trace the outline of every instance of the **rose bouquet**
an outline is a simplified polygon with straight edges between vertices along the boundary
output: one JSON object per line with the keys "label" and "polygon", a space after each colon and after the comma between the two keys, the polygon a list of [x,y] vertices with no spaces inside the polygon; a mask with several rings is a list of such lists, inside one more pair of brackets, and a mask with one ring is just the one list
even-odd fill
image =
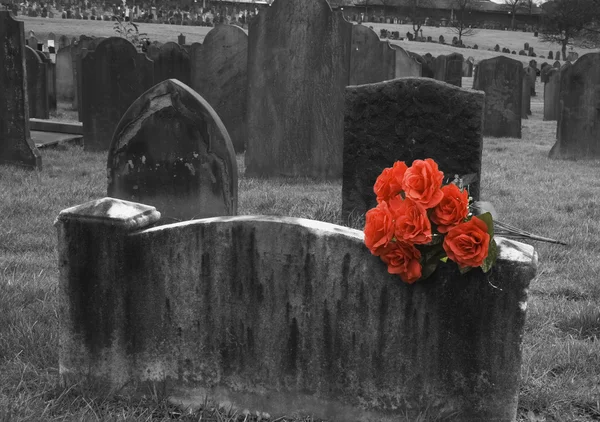
{"label": "rose bouquet", "polygon": [[449,259],[457,264],[462,274],[478,266],[486,273],[491,269],[497,257],[497,248],[494,239],[494,224],[490,212],[474,216],[471,201],[467,190],[459,186],[460,179],[443,186],[444,176],[433,159],[414,160],[410,167],[398,160],[391,168],[385,168],[376,181],[374,187],[378,205],[367,212],[364,233],[364,241],[372,254],[378,256],[387,264],[389,273],[399,275],[404,282],[411,284],[432,274],[440,262],[445,262]]}

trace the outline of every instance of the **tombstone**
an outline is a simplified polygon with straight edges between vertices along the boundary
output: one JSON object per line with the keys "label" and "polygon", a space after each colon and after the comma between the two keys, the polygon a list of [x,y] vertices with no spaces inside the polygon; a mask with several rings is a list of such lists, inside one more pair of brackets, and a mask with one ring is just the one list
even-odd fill
{"label": "tombstone", "polygon": [[547,63],[545,61],[541,66],[540,75],[540,79],[542,83],[547,83],[548,81],[548,73],[553,67]]}
{"label": "tombstone", "polygon": [[36,51],[40,59],[46,66],[47,86],[48,100],[48,104],[49,112],[56,112],[57,108],[56,85],[56,65],[51,60],[48,53],[48,56],[44,53],[40,51]]}
{"label": "tombstone", "polygon": [[167,42],[159,48],[158,54],[154,59],[154,83],[156,84],[168,79],[176,79],[189,86],[191,83],[190,55],[178,44],[173,42]]}
{"label": "tombstone", "polygon": [[561,55],[560,51],[557,51],[555,55],[555,59],[558,61],[559,60],[561,60]]}
{"label": "tombstone", "polygon": [[529,82],[530,96],[534,96],[536,95],[535,88],[536,81],[537,79],[536,70],[530,66],[526,66],[524,69],[525,75],[529,80]]}
{"label": "tombstone", "polygon": [[[245,156],[246,176],[301,176],[339,178],[342,173],[343,106],[344,90],[348,84],[352,28],[340,12],[333,12],[327,0],[314,0],[307,4],[291,0],[275,0],[270,7],[264,9],[250,22],[248,59],[248,136]],[[311,22],[310,29],[306,24],[307,20]]]}
{"label": "tombstone", "polygon": [[401,47],[395,44],[389,44],[395,51],[395,70],[393,78],[406,77],[418,77],[422,76],[422,69],[421,64],[414,59],[408,52]]}
{"label": "tombstone", "polygon": [[528,51],[528,55],[531,57],[536,57],[536,55],[534,51],[534,48],[532,47],[530,47]]}
{"label": "tombstone", "polygon": [[42,165],[41,155],[30,137],[28,97],[26,69],[26,51],[24,29],[24,22],[13,19],[9,11],[0,11],[0,58],[3,64],[0,69],[0,116],[0,163],[41,169]]}
{"label": "tombstone", "polygon": [[158,59],[160,55],[160,47],[164,44],[157,42],[152,42],[148,47],[146,53],[149,58],[154,61]]}
{"label": "tombstone", "polygon": [[501,51],[500,50],[500,47],[497,43],[494,47],[494,51],[497,52]]}
{"label": "tombstone", "polygon": [[108,150],[115,127],[127,109],[139,96],[153,85],[154,76],[153,65],[144,53],[138,53],[134,46],[128,40],[118,37],[112,37],[104,40],[96,47],[95,51],[89,52],[81,59],[82,95],[82,102],[81,107],[84,132],[84,148],[88,151],[99,151]]}
{"label": "tombstone", "polygon": [[463,55],[458,53],[454,53],[447,55],[441,55],[434,59],[434,78],[438,80],[446,82],[459,87],[462,87],[462,65],[464,61]]}
{"label": "tombstone", "polygon": [[386,40],[382,42],[374,31],[362,25],[353,25],[352,30],[352,47],[350,63],[349,85],[357,85],[383,81],[395,78],[395,58],[396,52]]}
{"label": "tombstone", "polygon": [[[528,74],[524,72],[523,77],[522,89],[521,106],[521,119],[528,119],[528,116],[532,114],[531,111],[531,80]],[[525,70],[530,69],[528,66]]]}
{"label": "tombstone", "polygon": [[427,36],[427,42],[433,42],[433,40],[431,36]]}
{"label": "tombstone", "polygon": [[600,53],[589,53],[584,55],[573,64],[567,65],[560,70],[560,111],[558,127],[558,138],[551,150],[549,156],[558,159],[596,158],[600,157],[600,125],[598,111],[598,105],[600,101],[600,76],[596,70],[600,68]]}
{"label": "tombstone", "polygon": [[432,78],[434,77],[434,73],[433,69],[432,69],[429,61],[428,61],[422,56],[418,54],[413,52],[407,51],[407,52],[411,58],[412,58],[420,65],[421,69],[421,76],[424,77]]}
{"label": "tombstone", "polygon": [[94,50],[105,38],[95,38],[81,35],[79,41],[73,43],[72,55],[71,55],[73,62],[72,67],[73,71],[74,97],[72,104],[73,109],[78,111],[78,117],[79,121],[82,121],[82,94],[81,63],[82,58],[89,52]]}
{"label": "tombstone", "polygon": [[56,93],[58,101],[72,103],[76,92],[73,66],[73,59],[72,57],[74,46],[69,45],[59,49],[56,58]]}
{"label": "tombstone", "polygon": [[203,44],[196,43],[192,44],[191,55],[192,68],[191,87],[211,104],[223,122],[231,138],[235,152],[240,153],[245,150],[247,134],[247,107],[248,37],[245,31],[234,25],[218,25],[209,31],[204,40]]}
{"label": "tombstone", "polygon": [[416,159],[432,158],[438,162],[440,168],[450,180],[457,174],[468,177],[471,197],[479,198],[480,187],[484,96],[481,92],[463,89],[425,78],[403,78],[377,84],[348,87],[346,91],[344,139],[344,169],[342,189],[342,221],[348,221],[349,216],[362,216],[377,203],[372,187],[383,168],[392,166],[396,160],[403,160],[409,165]]}
{"label": "tombstone", "polygon": [[442,35],[440,35],[438,39],[438,41],[440,44],[444,44],[445,42],[444,36]]}
{"label": "tombstone", "polygon": [[544,85],[544,98],[543,121],[554,121],[558,120],[558,114],[560,111],[560,70],[552,67],[548,66],[546,73],[546,77],[547,81]]}
{"label": "tombstone", "polygon": [[574,55],[577,54],[573,51],[569,51],[567,58],[567,60],[571,61],[572,62],[576,60],[576,56]]}
{"label": "tombstone", "polygon": [[524,50],[529,50],[530,46],[529,43],[525,42],[527,43],[524,43]]}
{"label": "tombstone", "polygon": [[553,54],[552,50],[551,52],[550,50],[548,53],[548,59],[554,59]]}
{"label": "tombstone", "polygon": [[103,198],[62,211],[56,220],[59,257],[58,322],[61,345],[59,352],[60,383],[67,388],[80,385],[93,396],[109,390],[131,397],[153,385],[173,401],[202,406],[207,395],[252,413],[268,412],[274,420],[290,419],[284,416],[310,413],[315,420],[360,421],[423,420],[424,413],[446,420],[506,422],[516,420],[528,286],[536,274],[537,252],[529,245],[497,237],[499,257],[492,271],[485,274],[477,268],[462,276],[455,265],[441,263],[429,280],[409,285],[387,272],[387,266],[365,248],[362,231],[312,220],[269,216],[220,217],[152,228],[161,215],[154,207],[112,198]]}
{"label": "tombstone", "polygon": [[68,37],[64,35],[62,35],[59,37],[58,44],[58,50],[70,45],[71,43]]}
{"label": "tombstone", "polygon": [[473,89],[485,91],[486,96],[484,118],[484,136],[521,138],[521,109],[523,76],[524,72],[522,62],[503,56],[493,58],[480,61],[477,66],[474,76]]}
{"label": "tombstone", "polygon": [[161,82],[147,91],[131,105],[117,126],[112,139],[108,156],[108,196],[116,198],[141,202],[161,209],[161,223],[169,223],[199,218],[237,214],[237,188],[238,182],[236,157],[228,133],[216,112],[202,97],[186,85],[174,79],[169,79]]}
{"label": "tombstone", "polygon": [[28,46],[35,50],[39,49],[38,48],[38,39],[34,36],[30,36],[28,40]]}
{"label": "tombstone", "polygon": [[29,111],[29,118],[49,119],[48,91],[47,82],[47,66],[40,58],[33,48],[25,46],[25,58],[27,74],[27,88]]}
{"label": "tombstone", "polygon": [[473,63],[467,60],[466,59],[463,63],[462,70],[462,76],[465,77],[472,77],[473,73]]}

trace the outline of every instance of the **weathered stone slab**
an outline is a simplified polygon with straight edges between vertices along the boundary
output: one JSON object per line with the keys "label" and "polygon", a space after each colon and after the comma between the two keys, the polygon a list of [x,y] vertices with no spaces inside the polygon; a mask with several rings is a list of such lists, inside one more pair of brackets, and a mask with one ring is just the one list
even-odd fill
{"label": "weathered stone slab", "polygon": [[464,59],[463,55],[458,53],[453,53],[448,55],[441,55],[434,59],[434,78],[441,81],[460,87],[462,86],[462,70]]}
{"label": "weathered stone slab", "polygon": [[416,60],[405,50],[401,47],[395,44],[389,44],[396,51],[395,60],[395,71],[394,78],[405,77],[422,77],[422,71],[421,64]]}
{"label": "weathered stone slab", "polygon": [[535,84],[537,80],[537,76],[535,68],[531,66],[527,66],[524,68],[525,76],[529,79],[530,95],[531,96],[536,96],[535,88]]}
{"label": "weathered stone slab", "polygon": [[473,198],[479,198],[483,139],[482,135],[484,96],[479,92],[457,88],[441,82],[425,78],[404,78],[381,83],[347,88],[344,136],[344,169],[342,189],[342,217],[345,222],[349,216],[361,218],[367,210],[376,205],[376,198],[372,188],[376,179],[384,168],[392,166],[395,161],[402,160],[409,165],[416,159],[432,158],[438,162],[440,168],[451,181],[456,174],[464,176],[464,181],[469,184],[470,193]]}
{"label": "weathered stone slab", "polygon": [[352,25],[344,19],[341,12],[333,12],[327,0],[315,0],[308,2],[300,2],[293,0],[275,0],[270,7],[264,9],[250,22],[248,60],[248,137],[245,158],[246,176],[304,176],[330,178],[340,178],[342,173],[343,127],[343,106],[344,90],[349,81],[349,71]]}
{"label": "weathered stone slab", "polygon": [[131,105],[115,130],[108,156],[108,196],[132,200],[157,207],[161,210],[163,223],[192,219],[237,214],[237,189],[238,183],[236,158],[231,141],[223,124],[214,110],[201,96],[179,81],[170,79],[156,85],[141,96]]}
{"label": "weathered stone slab", "polygon": [[499,257],[493,271],[483,274],[478,268],[462,276],[455,265],[442,264],[429,280],[408,285],[388,273],[386,265],[367,251],[361,231],[310,220],[275,217],[219,217],[145,229],[159,217],[153,207],[107,198],[62,211],[57,220],[60,277],[59,281],[60,375],[66,385],[80,384],[122,392],[153,386],[184,406],[203,406],[206,395],[217,402],[230,401],[236,408],[270,412],[272,418],[310,413],[317,419],[336,421],[379,421],[417,420],[424,414],[454,420],[512,422],[516,419],[522,341],[526,312],[528,284],[536,274],[537,254],[531,246],[497,237]]}
{"label": "weathered stone slab", "polygon": [[112,37],[102,41],[93,52],[88,52],[82,60],[82,105],[84,133],[84,150],[95,151],[108,150],[115,128],[128,107],[143,93],[152,86],[154,77],[153,64],[143,53],[138,53],[135,47],[128,40],[118,37]]}
{"label": "weathered stone slab", "polygon": [[349,85],[358,85],[394,79],[395,75],[395,51],[389,45],[388,41],[380,41],[379,36],[371,29],[363,25],[352,25],[352,41],[349,80]]}
{"label": "weathered stone slab", "polygon": [[40,58],[34,49],[26,45],[25,50],[25,57],[27,73],[27,89],[29,109],[29,116],[34,118],[49,119],[48,89],[47,86],[47,66]]}
{"label": "weathered stone slab", "polygon": [[221,24],[213,28],[206,36],[203,44],[195,43],[191,46],[191,75],[192,82],[191,87],[203,97],[215,110],[223,122],[231,138],[236,153],[240,153],[245,150],[248,133],[247,128],[248,56],[248,35],[243,29],[234,25]]}
{"label": "weathered stone slab", "polygon": [[73,62],[72,55],[74,46],[67,45],[59,49],[56,58],[56,80],[57,100],[72,103],[75,95],[75,83],[73,67]]}
{"label": "weathered stone slab", "polygon": [[600,53],[588,53],[579,58],[574,64],[570,64],[560,70],[560,111],[557,141],[550,151],[550,158],[566,159],[581,158],[600,158],[600,117],[598,113],[598,104],[600,104],[600,59]]}
{"label": "weathered stone slab", "polygon": [[476,69],[473,84],[473,89],[485,91],[484,136],[521,138],[521,119],[522,87],[524,70],[521,62],[504,56],[500,56],[480,61]]}
{"label": "weathered stone slab", "polygon": [[25,59],[26,49],[23,23],[12,18],[9,11],[0,11],[0,90],[1,94],[0,99],[0,163],[17,165],[41,169],[42,163],[40,154],[31,139],[29,125],[29,113]]}
{"label": "weathered stone slab", "polygon": [[174,42],[167,42],[159,47],[158,53],[154,59],[154,83],[157,84],[168,79],[176,79],[190,86],[190,56],[180,45]]}
{"label": "weathered stone slab", "polygon": [[558,120],[558,115],[560,111],[560,70],[555,68],[550,67],[546,74],[547,81],[544,85],[544,110],[543,121],[549,121]]}
{"label": "weathered stone slab", "polygon": [[526,73],[523,76],[522,90],[521,105],[521,119],[528,119],[528,116],[532,114],[531,109],[531,80]]}
{"label": "weathered stone slab", "polygon": [[432,67],[430,61],[427,60],[422,56],[416,53],[408,51],[407,53],[418,63],[421,65],[421,76],[424,77],[433,78],[434,76],[434,72]]}

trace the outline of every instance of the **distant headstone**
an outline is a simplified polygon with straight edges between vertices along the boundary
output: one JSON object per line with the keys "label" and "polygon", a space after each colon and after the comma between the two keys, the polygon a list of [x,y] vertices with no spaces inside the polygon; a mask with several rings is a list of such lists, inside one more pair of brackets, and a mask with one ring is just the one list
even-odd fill
{"label": "distant headstone", "polygon": [[545,62],[541,65],[540,75],[540,79],[542,83],[547,83],[548,81],[548,73],[553,67],[549,64]]}
{"label": "distant headstone", "polygon": [[[531,111],[531,80],[527,73],[524,73],[523,76],[522,90],[521,105],[521,119],[528,119],[528,116],[532,114]],[[525,70],[530,69],[528,66]]]}
{"label": "distant headstone", "polygon": [[395,71],[395,57],[396,53],[387,41],[381,41],[374,31],[362,25],[353,25],[352,30],[352,47],[350,63],[349,85],[357,85],[376,82],[393,79]]}
{"label": "distant headstone", "polygon": [[529,47],[529,43],[525,42],[527,43],[524,43],[524,50],[529,50],[530,46]]}
{"label": "distant headstone", "polygon": [[235,152],[240,153],[246,149],[247,129],[247,106],[248,78],[248,36],[245,31],[237,26],[224,24],[215,27],[209,31],[204,40],[203,44],[196,43],[192,44],[191,55],[191,87],[209,102],[222,120],[230,136]]}
{"label": "distant headstone", "polygon": [[63,35],[62,34],[59,38],[58,43],[58,49],[60,52],[60,49],[70,45],[71,43],[71,42],[67,36]]}
{"label": "distant headstone", "polygon": [[47,84],[47,66],[40,58],[34,49],[27,46],[25,49],[25,55],[27,74],[27,88],[29,108],[29,118],[49,119],[48,89]]}
{"label": "distant headstone", "polygon": [[421,67],[421,76],[424,77],[432,78],[434,77],[434,73],[432,68],[431,67],[429,62],[422,56],[418,54],[413,52],[407,51],[410,57],[414,59]]}
{"label": "distant headstone", "polygon": [[28,100],[26,75],[24,23],[11,18],[9,11],[0,11],[0,62],[0,93],[0,135],[0,163],[23,166],[41,169],[42,164],[41,155],[30,137]]}
{"label": "distant headstone", "polygon": [[36,51],[36,52],[43,63],[45,63],[47,80],[48,107],[50,112],[56,112],[57,108],[56,85],[56,66],[49,57],[50,55],[49,53],[45,53],[41,51]]}
{"label": "distant headstone", "polygon": [[524,72],[522,62],[503,56],[493,58],[480,61],[476,69],[473,84],[473,89],[484,91],[486,95],[484,116],[484,136],[521,138],[521,104],[523,77]]}
{"label": "distant headstone", "polygon": [[349,215],[362,216],[370,208],[377,204],[373,189],[374,182],[384,167],[391,167],[396,160],[404,161],[409,165],[416,159],[433,158],[450,181],[456,175],[465,176],[465,183],[469,183],[470,193],[475,199],[479,198],[480,186],[484,96],[481,92],[454,87],[435,80],[420,78],[403,78],[376,84],[347,87],[346,94],[344,128],[344,170],[342,190],[342,219],[347,222]]}
{"label": "distant headstone", "polygon": [[462,67],[464,60],[463,54],[453,53],[448,55],[441,55],[434,59],[434,75],[435,79],[446,82],[459,87],[462,87]]}
{"label": "distant headstone", "polygon": [[159,47],[158,54],[154,59],[154,83],[156,84],[168,79],[176,79],[189,86],[191,83],[190,55],[178,44],[173,42],[167,42]]}
{"label": "distant headstone", "polygon": [[522,56],[526,56],[527,54],[524,50],[520,50],[518,54]]}
{"label": "distant headstone", "polygon": [[75,92],[75,83],[73,67],[73,61],[72,57],[74,46],[69,45],[59,49],[56,58],[56,83],[57,101],[73,103]]}
{"label": "distant headstone", "polygon": [[465,77],[472,77],[473,71],[473,63],[467,60],[466,59],[463,63],[462,68],[462,76]]}
{"label": "distant headstone", "polygon": [[528,51],[528,55],[531,57],[536,57],[536,55],[534,51],[534,48],[532,47],[530,47]]}
{"label": "distant headstone", "polygon": [[532,96],[536,96],[535,87],[536,81],[537,79],[536,70],[530,66],[526,66],[524,69],[525,75],[529,80],[530,97]]}
{"label": "distant headstone", "polygon": [[557,51],[555,55],[555,58],[557,61],[561,59],[561,55],[560,51]]}
{"label": "distant headstone", "polygon": [[235,215],[237,211],[237,191],[238,181],[236,157],[228,133],[217,114],[203,98],[189,87],[173,78],[159,83],[139,97],[129,108],[117,126],[110,147],[108,158],[108,196],[151,205],[161,210],[162,223],[217,216]]}
{"label": "distant headstone", "polygon": [[249,30],[248,71],[248,140],[245,158],[247,176],[305,176],[331,178],[338,178],[342,175],[343,125],[343,105],[344,91],[349,81],[348,71],[349,67],[352,31],[352,24],[346,21],[340,11],[333,12],[327,0],[300,2],[293,0],[275,0],[270,7],[264,9],[251,21]]}
{"label": "distant headstone", "polygon": [[184,36],[181,32],[180,35],[178,37],[178,44],[180,45],[184,45],[186,43],[186,39],[185,34]]}
{"label": "distant headstone", "polygon": [[554,59],[553,54],[552,50],[551,52],[550,50],[548,54],[548,59]]}
{"label": "distant headstone", "polygon": [[71,58],[72,56],[73,63],[74,91],[75,95],[71,106],[78,111],[78,115],[79,121],[83,121],[82,110],[81,103],[82,105],[82,86],[81,65],[82,59],[87,53],[96,49],[96,47],[106,38],[95,38],[81,35],[79,41],[72,43],[73,48]]}
{"label": "distant headstone", "polygon": [[443,35],[440,35],[438,39],[438,41],[440,44],[444,44],[445,43],[445,39]]}
{"label": "distant headstone", "polygon": [[38,39],[34,36],[30,36],[28,40],[28,46],[35,50],[39,49],[38,48]]}
{"label": "distant headstone", "polygon": [[560,111],[560,106],[559,102],[560,98],[560,70],[553,67],[548,66],[547,71],[545,72],[547,81],[544,86],[544,108],[543,121],[554,121],[558,120],[558,114]]}
{"label": "distant headstone", "polygon": [[552,148],[549,154],[550,158],[568,159],[575,158],[600,158],[600,116],[598,110],[598,104],[600,104],[600,75],[597,70],[600,66],[600,53],[588,53],[579,58],[575,63],[564,67],[560,72],[560,112],[558,128],[558,138],[556,143]]}
{"label": "distant headstone", "polygon": [[406,77],[418,77],[422,76],[422,67],[420,63],[405,50],[398,45],[394,44],[389,44],[395,51],[395,70],[393,78]]}
{"label": "distant headstone", "polygon": [[84,150],[95,151],[108,150],[115,127],[129,106],[143,93],[153,85],[154,71],[152,62],[142,53],[138,53],[135,47],[126,39],[119,37],[112,37],[104,40],[96,47],[95,51],[87,53],[82,59],[82,112],[84,132]]}

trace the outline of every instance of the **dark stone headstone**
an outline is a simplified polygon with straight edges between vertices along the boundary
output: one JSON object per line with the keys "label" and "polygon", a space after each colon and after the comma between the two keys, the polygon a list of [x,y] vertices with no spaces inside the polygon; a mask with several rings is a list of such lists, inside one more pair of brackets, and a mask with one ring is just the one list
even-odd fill
{"label": "dark stone headstone", "polygon": [[521,119],[528,119],[528,116],[532,114],[531,111],[531,80],[528,75],[524,72],[523,79],[522,87],[521,108]]}
{"label": "dark stone headstone", "polygon": [[342,174],[343,127],[343,107],[344,91],[349,81],[349,69],[352,29],[352,24],[346,21],[340,11],[333,12],[327,0],[300,2],[293,0],[277,0],[269,7],[262,10],[252,21],[249,29],[248,72],[248,137],[245,158],[247,176],[302,176],[332,178],[339,178]]}
{"label": "dark stone headstone", "polygon": [[560,70],[553,67],[548,66],[545,74],[546,82],[544,86],[544,110],[543,121],[554,121],[558,120],[558,114],[560,111],[559,103],[560,97]]}
{"label": "dark stone headstone", "polygon": [[69,45],[59,49],[56,58],[56,87],[57,99],[62,102],[62,101],[72,103],[74,99],[75,91],[74,82],[75,84],[73,65],[72,50],[77,47]]}
{"label": "dark stone headstone", "polygon": [[551,52],[550,50],[548,54],[548,59],[554,59],[553,54],[552,50]]}
{"label": "dark stone headstone", "polygon": [[525,42],[527,43],[524,43],[524,50],[529,50],[530,46],[529,43]]}
{"label": "dark stone headstone", "polygon": [[374,182],[384,168],[392,166],[395,161],[402,160],[409,166],[415,159],[434,158],[448,180],[452,180],[456,174],[464,177],[464,182],[469,184],[470,193],[475,199],[479,199],[483,137],[482,139],[484,96],[481,92],[459,88],[427,78],[403,78],[376,84],[348,87],[346,91],[344,130],[344,169],[342,191],[342,219],[347,222],[350,215],[361,216],[370,208],[377,204],[373,189]]}
{"label": "dark stone headstone", "polygon": [[473,73],[473,63],[467,60],[466,59],[463,63],[462,68],[462,76],[465,77],[472,77]]}
{"label": "dark stone headstone", "polygon": [[29,121],[29,113],[26,76],[24,23],[11,18],[9,11],[0,11],[0,93],[0,149],[0,163],[23,166],[41,169],[42,164],[41,155],[30,138]]}
{"label": "dark stone headstone", "polygon": [[237,213],[237,191],[238,181],[236,157],[228,134],[218,115],[202,97],[187,86],[176,80],[171,79],[160,82],[137,99],[127,111],[117,126],[110,147],[108,158],[108,196],[151,205],[160,210],[162,223],[218,216],[233,215]]}
{"label": "dark stone headstone", "polygon": [[184,36],[181,32],[180,35],[178,37],[178,44],[180,45],[184,45],[186,43],[186,39],[185,34]]}
{"label": "dark stone headstone", "polygon": [[568,159],[579,158],[600,158],[600,118],[598,108],[600,101],[600,75],[597,70],[600,66],[600,53],[589,53],[584,55],[573,64],[565,65],[560,72],[560,112],[558,128],[558,137],[557,141],[550,151],[550,158]]}
{"label": "dark stone headstone", "polygon": [[557,51],[555,55],[555,59],[558,61],[559,60],[561,60],[561,52],[559,51]]}
{"label": "dark stone headstone", "polygon": [[462,69],[464,58],[462,54],[457,53],[453,53],[448,55],[441,55],[434,59],[434,78],[441,81],[460,87],[462,86]]}
{"label": "dark stone headstone", "polygon": [[248,36],[244,30],[235,25],[218,25],[209,31],[204,40],[203,44],[194,43],[192,47],[191,60],[192,88],[211,104],[223,122],[231,138],[235,152],[240,153],[245,150],[247,134],[247,96],[248,88],[247,84],[248,66]]}
{"label": "dark stone headstone", "polygon": [[523,78],[524,70],[521,62],[504,56],[499,56],[494,58],[480,61],[476,69],[473,84],[473,89],[485,91],[486,96],[484,116],[484,136],[521,138],[521,103]]}
{"label": "dark stone headstone", "polygon": [[63,35],[62,34],[59,38],[58,43],[58,49],[60,52],[60,49],[70,45],[71,43],[71,42],[67,36]]}
{"label": "dark stone headstone", "polygon": [[154,60],[154,83],[156,84],[168,79],[176,79],[189,86],[191,83],[190,56],[179,44],[172,42],[168,42],[159,47],[158,54]]}
{"label": "dark stone headstone", "polygon": [[540,78],[542,83],[547,83],[548,81],[548,73],[553,67],[549,64],[545,62],[541,65],[540,76]]}
{"label": "dark stone headstone", "polygon": [[558,61],[556,61],[553,63],[553,67],[559,69],[561,68],[561,64],[560,61],[556,60]]}
{"label": "dark stone headstone", "polygon": [[534,96],[536,95],[535,88],[535,84],[537,79],[536,70],[530,66],[526,66],[524,69],[525,75],[529,80],[529,82],[530,96]]}
{"label": "dark stone headstone", "polygon": [[48,102],[49,112],[56,112],[57,108],[56,85],[56,65],[50,60],[49,53],[45,53],[41,51],[36,51],[40,59],[46,66],[47,84]]}
{"label": "dark stone headstone", "polygon": [[49,119],[49,114],[47,75],[47,66],[40,58],[34,49],[27,46],[25,49],[25,57],[27,73],[27,88],[29,108],[29,118]]}
{"label": "dark stone headstone", "polygon": [[153,85],[154,75],[153,63],[142,53],[138,53],[135,47],[128,40],[118,37],[112,37],[104,40],[97,46],[95,51],[89,52],[81,59],[82,77],[82,112],[84,132],[84,149],[91,151],[108,150],[114,129],[129,106],[143,93]]}
{"label": "dark stone headstone", "polygon": [[352,49],[350,63],[349,85],[357,85],[369,83],[378,82],[395,78],[395,51],[389,45],[387,41],[382,42],[374,31],[362,25],[353,25],[352,30]]}
{"label": "dark stone headstone", "polygon": [[421,76],[431,78],[435,77],[434,76],[434,72],[429,62],[422,56],[416,53],[408,51],[407,53],[418,63],[421,65]]}

